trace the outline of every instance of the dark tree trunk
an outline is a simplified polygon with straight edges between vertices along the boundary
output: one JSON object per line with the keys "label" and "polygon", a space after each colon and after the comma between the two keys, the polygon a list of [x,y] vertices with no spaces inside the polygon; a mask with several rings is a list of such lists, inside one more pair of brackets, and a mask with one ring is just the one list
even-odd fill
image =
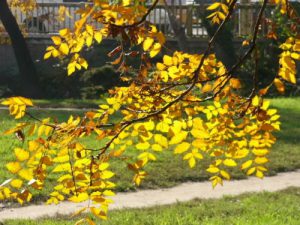
{"label": "dark tree trunk", "polygon": [[181,24],[176,17],[171,7],[173,6],[169,6],[165,1],[165,9],[168,15],[169,19],[170,25],[174,33],[178,43],[178,46],[180,50],[185,52],[189,52],[188,41],[185,32],[185,28],[181,26]]}
{"label": "dark tree trunk", "polygon": [[[215,45],[214,47],[217,58],[222,61],[226,68],[229,69],[237,62],[237,58],[235,49],[234,44],[234,38],[230,28],[228,28],[230,27],[225,25],[221,31],[219,33],[215,40]],[[218,27],[218,25],[212,25],[208,19],[207,20],[207,15],[202,15],[201,18],[203,27],[205,27],[207,31],[209,37],[212,37],[215,33]]]}
{"label": "dark tree trunk", "polygon": [[0,19],[10,38],[18,66],[21,80],[21,87],[20,94],[27,97],[41,97],[41,90],[39,86],[39,82],[35,66],[23,35],[22,34],[15,18],[10,10],[7,0],[0,0]]}

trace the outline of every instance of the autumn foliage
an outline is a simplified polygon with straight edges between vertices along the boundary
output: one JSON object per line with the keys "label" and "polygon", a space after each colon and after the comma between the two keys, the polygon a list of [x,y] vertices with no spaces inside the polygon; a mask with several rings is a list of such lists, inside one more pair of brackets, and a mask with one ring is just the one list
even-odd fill
{"label": "autumn foliage", "polygon": [[[165,37],[155,26],[146,20],[147,15],[156,7],[158,0],[154,1],[151,6],[146,6],[143,1],[119,1],[113,4],[103,0],[94,0],[78,12],[82,18],[76,22],[74,30],[66,29],[61,30],[58,36],[52,37],[53,45],[47,48],[44,58],[68,58],[68,76],[79,70],[88,68],[88,63],[81,54],[83,50],[101,42],[104,38],[117,38],[121,44],[108,54],[112,62],[122,74],[122,79],[128,81],[131,85],[111,90],[105,104],[100,105],[98,110],[87,112],[81,117],[70,117],[66,122],[59,123],[52,118],[36,118],[25,109],[33,106],[32,101],[21,97],[11,97],[1,103],[9,107],[10,114],[17,119],[27,116],[32,119],[18,124],[4,133],[8,135],[17,134],[18,138],[26,143],[26,148],[14,148],[15,160],[5,165],[12,176],[0,186],[0,199],[15,199],[21,203],[31,200],[33,189],[41,190],[50,172],[58,173],[57,183],[50,194],[47,203],[58,203],[64,200],[75,202],[90,201],[91,203],[77,213],[88,211],[105,220],[115,185],[111,180],[115,173],[110,168],[110,161],[116,158],[126,161],[129,169],[133,172],[133,180],[138,186],[147,175],[144,169],[145,165],[159,158],[162,151],[172,148],[176,157],[181,157],[192,168],[203,159],[208,159],[210,163],[206,170],[211,176],[212,185],[222,184],[224,179],[229,180],[231,167],[237,167],[248,175],[253,175],[262,178],[267,170],[268,155],[272,146],[277,141],[272,132],[280,130],[279,116],[275,109],[269,108],[269,101],[263,99],[272,85],[276,86],[279,92],[284,92],[285,82],[296,84],[296,60],[300,60],[300,45],[299,30],[294,30],[294,34],[279,46],[282,51],[279,60],[280,67],[277,76],[267,87],[258,88],[257,71],[253,70],[253,83],[243,84],[235,75],[246,60],[255,60],[256,41],[260,36],[259,28],[262,21],[267,0],[263,1],[254,29],[247,40],[247,50],[232,68],[226,68],[212,51],[212,47],[219,32],[230,19],[236,7],[236,0],[215,2],[207,8],[211,13],[208,17],[214,23],[219,24],[219,28],[209,41],[205,52],[197,54],[190,54],[178,51],[163,55],[160,62],[153,64],[151,59],[161,53],[165,43]],[[269,3],[281,8],[281,12],[287,15],[293,23],[299,19],[291,7],[287,7],[287,1],[275,1]],[[94,148],[84,145],[84,139],[92,136],[100,147]],[[129,64],[127,59],[133,57],[140,62],[139,68],[135,68]],[[134,145],[136,150],[133,156],[127,152],[127,148]],[[85,223],[94,224],[89,218],[84,218],[76,224]],[[251,92],[245,94],[244,89],[245,85],[251,86]]]}

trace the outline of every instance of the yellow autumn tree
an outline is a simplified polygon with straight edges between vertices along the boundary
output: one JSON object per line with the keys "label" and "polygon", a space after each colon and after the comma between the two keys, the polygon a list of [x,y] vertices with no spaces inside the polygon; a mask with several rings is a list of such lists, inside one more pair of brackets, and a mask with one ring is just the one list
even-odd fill
{"label": "yellow autumn tree", "polygon": [[[127,162],[129,170],[134,173],[133,180],[138,186],[147,175],[144,169],[145,165],[158,159],[163,151],[170,148],[192,168],[203,159],[208,159],[210,163],[206,170],[214,186],[230,179],[229,169],[237,167],[248,175],[253,175],[262,178],[267,170],[268,155],[272,146],[277,141],[272,132],[280,129],[279,115],[275,109],[269,108],[269,102],[263,98],[274,83],[281,93],[284,88],[284,82],[296,84],[296,62],[300,57],[300,41],[298,28],[280,47],[282,51],[279,60],[280,68],[272,83],[263,89],[259,88],[257,69],[253,71],[250,93],[243,92],[245,85],[235,76],[247,59],[257,62],[255,51],[260,34],[260,25],[266,16],[264,12],[268,3],[281,8],[281,12],[293,23],[299,19],[287,1],[262,1],[253,32],[244,44],[247,49],[232,68],[226,68],[212,50],[216,38],[237,9],[237,0],[217,1],[207,8],[213,13],[208,16],[219,27],[208,42],[206,50],[195,55],[177,51],[163,55],[161,61],[154,63],[151,59],[162,53],[165,42],[164,34],[146,19],[149,14],[158,5],[158,0],[147,6],[144,1],[118,1],[113,3],[106,0],[94,0],[76,13],[81,15],[80,20],[76,21],[74,30],[62,29],[57,36],[52,37],[53,45],[47,48],[44,58],[70,58],[67,68],[69,76],[80,69],[88,69],[88,63],[81,54],[83,50],[101,42],[107,38],[117,38],[120,44],[108,54],[112,59],[112,63],[123,74],[121,78],[129,82],[128,86],[111,89],[105,104],[100,104],[98,110],[87,112],[81,117],[70,116],[67,121],[59,123],[52,118],[36,118],[25,109],[33,106],[32,100],[21,97],[11,97],[1,103],[9,107],[10,114],[17,119],[27,116],[30,120],[19,124],[5,132],[5,136],[16,133],[19,138],[28,140],[23,147],[13,149],[15,160],[5,165],[12,176],[0,186],[0,199],[16,200],[21,203],[32,200],[32,190],[42,190],[49,173],[58,173],[58,178],[47,203],[57,203],[64,200],[75,202],[90,201],[91,203],[77,213],[89,212],[102,219],[106,219],[108,207],[112,202],[109,197],[114,195],[113,189],[115,185],[110,179],[115,175],[110,166],[111,160],[118,158]],[[86,145],[84,141],[87,137],[92,137],[99,143],[97,149]],[[140,62],[139,67],[135,68],[126,62],[133,57]],[[137,148],[134,156],[128,156],[127,148],[133,145]],[[84,218],[76,224],[86,223],[95,224],[89,218]]]}

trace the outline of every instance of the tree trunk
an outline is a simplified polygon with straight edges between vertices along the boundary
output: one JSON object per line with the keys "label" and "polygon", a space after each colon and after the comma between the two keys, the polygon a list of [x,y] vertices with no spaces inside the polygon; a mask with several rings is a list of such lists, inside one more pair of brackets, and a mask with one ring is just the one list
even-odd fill
{"label": "tree trunk", "polygon": [[[226,25],[219,33],[215,40],[215,44],[214,47],[217,58],[222,61],[226,68],[229,69],[237,62],[237,58],[235,49],[234,44],[234,38],[230,28]],[[209,37],[212,37],[215,33],[217,31],[218,25],[214,25],[210,24],[210,22],[207,18],[206,19],[207,15],[201,15],[202,24],[205,28],[207,31]]]}
{"label": "tree trunk", "polygon": [[[185,32],[185,28],[181,26],[181,24],[176,17],[173,10],[170,8],[173,6],[169,6],[166,1],[164,3],[166,12],[167,12],[169,19],[170,25],[174,33],[178,43],[179,48],[181,51],[188,52],[189,50],[188,45],[188,41]],[[174,4],[173,2],[172,4]]]}
{"label": "tree trunk", "polygon": [[23,35],[22,34],[15,18],[10,10],[7,0],[0,0],[0,19],[11,40],[12,45],[18,66],[19,71],[21,80],[21,84],[22,86],[20,92],[23,96],[30,97],[40,97],[41,91],[39,86],[39,82],[35,66]]}

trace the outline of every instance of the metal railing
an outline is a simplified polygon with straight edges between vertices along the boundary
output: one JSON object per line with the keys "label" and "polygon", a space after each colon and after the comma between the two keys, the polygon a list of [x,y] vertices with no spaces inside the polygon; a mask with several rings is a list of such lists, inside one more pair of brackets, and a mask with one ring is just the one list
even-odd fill
{"label": "metal railing", "polygon": [[[29,13],[24,13],[16,9],[12,11],[18,22],[25,30],[28,34],[29,37],[39,37],[52,35],[59,32],[62,28],[68,28],[72,29],[75,21],[79,19],[80,15],[75,12],[84,7],[84,3],[41,3],[37,5],[36,9]],[[170,6],[170,8],[174,13],[178,21],[185,31],[187,36],[190,38],[207,38],[207,31],[204,25],[205,16],[205,12],[208,5],[206,4],[202,4],[198,5],[182,5]],[[255,21],[257,17],[259,8],[259,4],[255,3],[239,5],[232,17],[231,27],[234,37],[240,37],[248,34],[253,29]],[[159,5],[150,13],[147,19],[150,22],[157,25],[158,29],[162,30],[166,36],[171,38],[175,36],[171,26],[167,10],[164,5]],[[63,20],[58,20],[59,10],[63,6],[68,10],[71,17],[65,16]],[[262,33],[266,33],[268,31],[268,27],[267,23],[262,23],[261,28],[260,27]],[[265,13],[271,15],[273,8],[269,7]],[[96,27],[100,25],[95,23]]]}

